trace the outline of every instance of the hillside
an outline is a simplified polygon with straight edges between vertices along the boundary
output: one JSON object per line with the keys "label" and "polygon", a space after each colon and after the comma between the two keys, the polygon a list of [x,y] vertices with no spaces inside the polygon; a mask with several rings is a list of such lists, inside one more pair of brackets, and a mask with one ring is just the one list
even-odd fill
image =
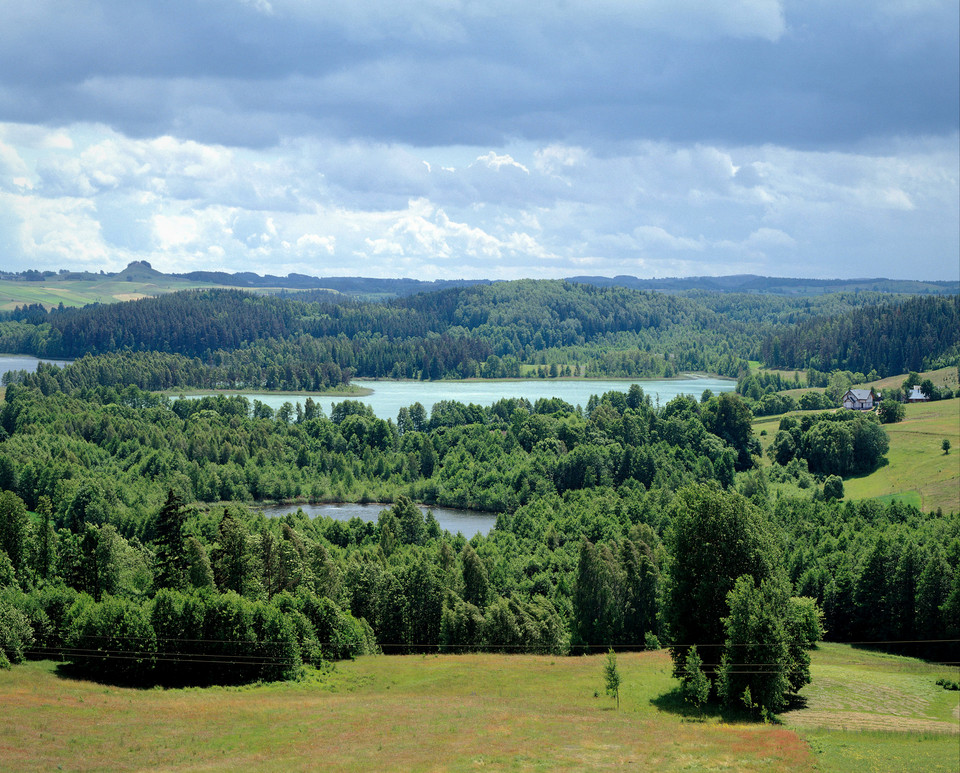
{"label": "hillside", "polygon": [[807,688],[808,707],[783,715],[783,724],[746,723],[712,713],[701,719],[678,698],[666,652],[622,653],[617,658],[622,678],[620,711],[603,692],[602,656],[568,658],[493,654],[363,657],[297,683],[194,690],[139,691],[74,680],[47,660],[0,672],[0,701],[7,710],[0,737],[9,769],[140,770],[145,759],[159,768],[292,770],[312,768],[320,760],[335,770],[379,771],[509,769],[553,771],[587,769],[789,771],[949,771],[955,769],[957,694],[937,688],[934,681],[952,670],[907,659],[877,655],[840,645],[827,645],[813,653],[814,683]]}
{"label": "hillside", "polygon": [[[59,271],[0,272],[0,311],[38,302],[49,309],[62,303],[66,306],[80,306],[92,303],[112,303],[187,289],[221,287],[276,292],[282,290],[325,290],[330,293],[368,300],[406,297],[411,295],[493,283],[484,279],[436,280],[430,281],[408,278],[318,277],[297,273],[279,275],[201,270],[177,274],[163,274],[145,261],[134,261],[118,273]],[[566,278],[566,282],[601,287],[689,294],[709,293],[757,295],[808,298],[839,293],[947,295],[960,293],[960,282],[874,279],[796,279],[747,275],[645,279],[629,276],[604,277],[584,275]]]}

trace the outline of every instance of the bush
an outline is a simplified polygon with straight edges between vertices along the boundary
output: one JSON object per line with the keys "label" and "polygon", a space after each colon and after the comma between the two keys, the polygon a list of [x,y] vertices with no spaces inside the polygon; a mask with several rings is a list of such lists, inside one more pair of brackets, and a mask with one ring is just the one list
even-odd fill
{"label": "bush", "polygon": [[326,597],[319,598],[303,588],[298,593],[302,612],[313,627],[318,642],[324,657],[328,659],[343,659],[376,652],[375,636],[365,620],[359,620],[349,613],[344,611],[333,601]]}
{"label": "bush", "polygon": [[824,482],[823,490],[824,498],[829,501],[842,499],[844,495],[844,491],[843,482],[841,478],[835,475],[829,475]]}
{"label": "bush", "polygon": [[156,657],[156,637],[148,616],[140,605],[128,600],[107,595],[99,604],[85,594],[80,594],[71,611],[72,620],[66,644],[76,668],[90,677],[128,683],[146,683],[152,680]]}
{"label": "bush", "polygon": [[789,608],[788,629],[792,637],[798,641],[800,645],[806,649],[816,648],[818,642],[823,639],[825,633],[823,625],[823,612],[817,604],[815,599],[808,597],[791,597],[789,601]]}
{"label": "bush", "polygon": [[898,422],[902,421],[905,415],[905,409],[904,405],[897,401],[892,399],[884,399],[881,403],[877,410],[877,414],[881,422],[885,424]]}
{"label": "bush", "polygon": [[0,652],[9,663],[21,663],[25,657],[25,651],[35,641],[28,617],[5,598],[0,598]]}

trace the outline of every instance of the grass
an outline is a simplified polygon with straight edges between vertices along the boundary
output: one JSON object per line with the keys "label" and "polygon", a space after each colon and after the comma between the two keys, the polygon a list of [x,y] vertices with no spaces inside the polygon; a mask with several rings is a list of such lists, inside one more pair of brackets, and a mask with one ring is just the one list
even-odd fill
{"label": "grass", "polygon": [[890,771],[955,771],[960,757],[960,695],[935,685],[938,677],[945,676],[954,680],[958,670],[893,655],[853,649],[845,645],[824,644],[814,655],[812,666],[812,683],[801,692],[806,700],[806,708],[781,715],[785,726],[797,730],[809,743],[823,770]]}
{"label": "grass", "polygon": [[[928,379],[938,388],[946,387],[956,391],[959,385],[956,365],[919,373],[921,380]],[[870,387],[882,391],[886,389],[900,388],[907,377],[907,373],[889,377],[857,386]]]}
{"label": "grass", "polygon": [[[666,652],[620,653],[617,666],[622,677],[620,710],[603,694],[602,655],[586,657],[516,656],[491,654],[363,657],[300,683],[183,690],[134,690],[63,678],[51,661],[31,662],[0,674],[0,698],[5,720],[0,726],[0,769],[140,770],[145,769],[236,769],[281,770],[320,767],[337,770],[390,771],[502,769],[531,771],[633,769],[639,770],[778,771],[847,770],[846,762],[885,746],[919,750],[931,771],[955,761],[956,736],[940,727],[956,705],[958,693],[933,692],[934,666],[857,651],[841,645],[828,645],[814,654],[814,679],[807,708],[785,715],[783,724],[737,723],[709,715],[703,719],[684,714]],[[866,713],[892,723],[888,731],[862,730],[852,716]],[[905,719],[917,719],[923,729],[913,732],[895,724]],[[865,682],[876,692],[857,703]]]}
{"label": "grass", "polygon": [[[886,502],[896,499],[930,512],[940,507],[947,512],[960,511],[960,398],[935,402],[907,404],[904,422],[883,425],[888,434],[890,445],[885,464],[869,474],[844,480],[845,498],[850,499],[874,498]],[[764,452],[762,466],[769,467],[771,463],[766,456],[766,449],[773,443],[782,415],[756,418],[752,425]],[[797,494],[800,490],[788,484],[770,484],[785,494]],[[944,437],[951,442],[950,454],[944,454],[941,446]],[[820,413],[796,411],[789,414]],[[759,435],[765,429],[766,435]]]}
{"label": "grass", "polygon": [[[49,309],[62,303],[66,306],[81,306],[93,303],[111,303],[132,300],[190,289],[228,289],[223,286],[171,278],[154,281],[127,281],[110,277],[96,280],[71,280],[52,278],[39,282],[0,280],[0,310],[10,310],[25,304],[41,304]],[[279,288],[240,288],[255,293],[266,293],[277,292]]]}
{"label": "grass", "polygon": [[[868,475],[844,480],[845,496],[856,499],[878,497],[886,499],[895,498],[919,505],[923,510],[930,511],[941,508],[945,511],[960,511],[960,411],[960,398],[927,403],[907,404],[905,421],[885,426],[890,440],[890,448],[887,455],[888,463]],[[945,455],[940,446],[944,437],[951,441],[951,452]]]}
{"label": "grass", "polygon": [[49,279],[42,282],[27,282],[0,280],[0,309],[12,309],[19,305],[40,303],[49,309],[62,303],[66,306],[81,306],[95,302],[110,303],[158,295],[172,291],[209,287],[213,285],[177,280],[172,280],[168,283],[124,281],[107,277],[102,280],[89,281]]}

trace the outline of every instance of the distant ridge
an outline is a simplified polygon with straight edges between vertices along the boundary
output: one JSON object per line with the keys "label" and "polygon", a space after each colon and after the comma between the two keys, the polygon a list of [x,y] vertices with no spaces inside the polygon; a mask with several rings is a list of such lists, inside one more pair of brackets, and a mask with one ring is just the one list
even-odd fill
{"label": "distant ridge", "polygon": [[[603,287],[617,286],[634,289],[680,292],[700,290],[713,292],[791,295],[816,295],[834,292],[872,292],[918,294],[960,294],[960,282],[946,281],[896,280],[881,278],[837,279],[813,279],[770,277],[748,274],[724,276],[676,277],[645,279],[624,275],[609,277],[587,275],[567,277],[564,281]],[[197,271],[173,276],[192,281],[226,285],[234,287],[304,289],[327,289],[350,295],[378,295],[401,296],[480,284],[490,284],[492,280],[476,279],[426,281],[407,278],[313,277],[301,274],[290,274],[285,277],[270,275],[260,276],[251,272],[235,273]]]}
{"label": "distant ridge", "polygon": [[815,279],[768,277],[758,275],[744,274],[724,276],[677,277],[646,279],[621,275],[615,277],[589,276],[568,277],[566,281],[605,287],[616,286],[637,289],[673,292],[696,290],[716,292],[794,295],[815,295],[836,292],[851,292],[855,291],[918,294],[960,294],[960,281],[895,280],[883,278],[835,279]]}
{"label": "distant ridge", "polygon": [[404,278],[327,277],[323,278],[294,273],[289,274],[285,277],[270,275],[261,276],[250,272],[233,273],[198,271],[172,276],[195,282],[204,282],[234,287],[304,289],[318,290],[326,289],[349,295],[380,295],[405,296],[418,293],[479,284],[489,284],[491,280],[438,280],[428,281]]}
{"label": "distant ridge", "polygon": [[[82,271],[46,271],[0,272],[0,281],[12,282],[15,288],[21,283],[52,285],[71,282],[81,298],[95,292],[96,300],[107,300],[99,292],[86,289],[101,283],[124,282],[136,286],[129,291],[152,295],[194,286],[216,286],[265,291],[324,291],[367,299],[399,297],[454,288],[490,284],[496,281],[487,279],[423,280],[408,278],[336,277],[318,277],[297,273],[281,275],[199,270],[186,273],[163,274],[146,261],[133,261],[118,273],[97,273]],[[960,295],[960,281],[932,281],[877,278],[835,279],[811,279],[739,274],[724,276],[669,277],[644,279],[627,275],[610,277],[586,275],[567,277],[563,281],[600,287],[615,287],[672,293],[748,293],[793,296],[811,296],[840,292],[870,292],[919,295]],[[18,303],[22,294],[12,289],[7,305]],[[115,286],[103,294],[118,292]]]}

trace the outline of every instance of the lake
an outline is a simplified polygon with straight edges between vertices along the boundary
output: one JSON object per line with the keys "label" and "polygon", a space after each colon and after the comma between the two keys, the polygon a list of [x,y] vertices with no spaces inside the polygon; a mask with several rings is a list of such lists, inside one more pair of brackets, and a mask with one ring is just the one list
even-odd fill
{"label": "lake", "polygon": [[[335,504],[271,505],[259,507],[266,516],[277,517],[296,511],[298,507],[310,517],[325,516],[344,522],[356,517],[368,522],[376,523],[381,511],[392,506],[388,504],[339,503]],[[460,532],[469,539],[479,533],[485,535],[495,526],[496,514],[442,507],[431,507],[419,506],[422,512],[431,511],[441,528],[453,534]]]}
{"label": "lake", "polygon": [[39,359],[28,355],[0,354],[0,379],[6,372],[17,370],[26,370],[32,372],[36,371],[39,362],[51,363],[62,367],[72,362],[72,360]]}
{"label": "lake", "polygon": [[[591,395],[614,391],[626,392],[632,383],[636,383],[655,401],[662,405],[680,394],[693,395],[698,401],[705,388],[715,393],[734,391],[736,380],[713,377],[690,376],[682,379],[643,380],[590,380],[580,379],[562,380],[536,379],[473,381],[404,381],[353,379],[352,384],[374,390],[370,395],[345,397],[299,394],[255,394],[239,392],[230,394],[243,394],[249,401],[258,400],[274,409],[278,408],[285,402],[302,403],[309,395],[328,412],[332,405],[347,399],[361,402],[370,406],[378,418],[395,420],[400,409],[419,401],[429,411],[436,402],[447,400],[488,406],[503,398],[525,398],[532,403],[541,398],[558,397],[573,405],[585,407]],[[198,396],[184,393],[188,397]]]}
{"label": "lake", "polygon": [[[348,397],[301,393],[295,394],[256,394],[230,391],[226,394],[243,394],[249,401],[258,400],[274,409],[281,407],[284,402],[302,403],[309,395],[328,412],[332,405],[347,399],[359,401],[370,406],[378,418],[395,420],[400,409],[419,401],[429,412],[436,402],[446,400],[488,406],[503,398],[524,398],[533,403],[542,398],[559,397],[572,405],[585,407],[591,395],[612,391],[626,392],[634,382],[661,405],[681,394],[691,395],[698,399],[706,388],[716,394],[735,390],[736,380],[714,377],[691,375],[679,379],[626,380],[548,379],[446,381],[406,381],[354,379],[352,384],[372,390],[372,394]],[[0,358],[0,375],[11,370],[35,371],[40,359],[31,356],[2,354]],[[44,360],[62,367],[72,360]],[[187,398],[197,394],[184,393]]]}

